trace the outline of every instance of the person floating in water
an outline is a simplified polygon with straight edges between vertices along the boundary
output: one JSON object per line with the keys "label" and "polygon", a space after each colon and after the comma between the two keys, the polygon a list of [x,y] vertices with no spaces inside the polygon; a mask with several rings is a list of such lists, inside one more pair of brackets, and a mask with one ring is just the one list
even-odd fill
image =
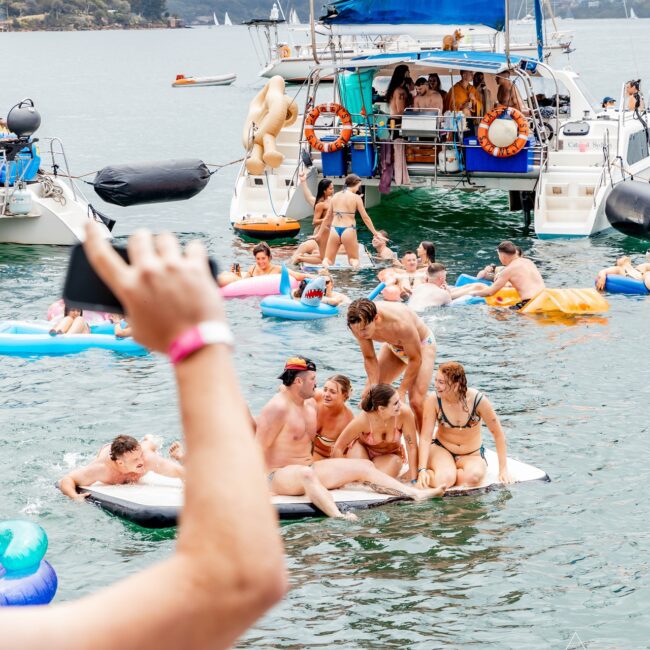
{"label": "person floating in water", "polygon": [[66,303],[64,307],[64,316],[60,322],[48,331],[51,336],[61,335],[90,334],[90,327],[84,318],[82,309],[70,306]]}
{"label": "person floating in water", "polygon": [[[436,352],[436,344],[434,335],[425,323],[407,305],[391,303],[378,303],[364,298],[353,301],[348,308],[347,317],[347,324],[357,341],[363,356],[368,381],[363,392],[364,397],[372,385],[380,383],[391,383],[403,375],[402,381],[399,387],[400,399],[404,400],[407,394],[419,429],[421,425],[424,399],[433,374]],[[375,352],[374,341],[383,343],[378,358]]]}
{"label": "person floating in water", "polygon": [[618,275],[636,280],[640,280],[644,282],[646,288],[650,291],[650,263],[643,263],[633,266],[630,256],[623,256],[618,258],[614,267],[610,267],[603,269],[598,273],[596,281],[596,288],[601,291],[604,290],[608,275]]}
{"label": "person floating in water", "polygon": [[[507,452],[505,435],[498,418],[488,399],[476,389],[468,388],[463,365],[453,361],[440,364],[435,380],[435,391],[426,400],[424,411],[424,420],[419,442],[417,486],[422,487],[440,487],[449,488],[455,485],[471,487],[479,486],[485,477],[487,466],[481,432],[481,422],[485,423],[494,437],[499,464],[498,480],[505,484],[512,482],[507,466]],[[437,426],[436,437],[432,436]]]}
{"label": "person floating in water", "polygon": [[282,386],[278,393],[266,404],[258,416],[256,438],[262,449],[268,470],[268,485],[272,494],[292,496],[306,495],[326,516],[356,520],[356,514],[341,512],[329,490],[339,488],[348,483],[361,482],[380,492],[422,500],[439,496],[444,492],[440,488],[419,490],[409,485],[405,485],[377,469],[373,463],[367,460],[344,458],[328,458],[314,462],[311,449],[317,432],[317,407],[313,398],[316,387],[316,365],[307,358],[298,356],[288,359],[280,378]]}
{"label": "person floating in water", "polygon": [[119,435],[109,444],[103,446],[90,464],[74,470],[61,479],[59,483],[59,488],[63,494],[76,501],[84,501],[90,493],[77,494],[77,487],[84,486],[89,486],[96,482],[112,485],[135,483],[150,471],[169,477],[184,478],[184,469],[179,463],[165,458],[159,454],[157,446],[151,437],[146,436],[139,442],[133,437],[126,435]]}
{"label": "person floating in water", "polygon": [[492,285],[473,290],[470,295],[484,297],[494,295],[509,283],[518,291],[521,301],[510,308],[519,310],[545,289],[545,283],[538,269],[532,260],[520,256],[520,249],[510,241],[504,241],[499,244],[497,251],[501,264],[505,267],[499,274]]}

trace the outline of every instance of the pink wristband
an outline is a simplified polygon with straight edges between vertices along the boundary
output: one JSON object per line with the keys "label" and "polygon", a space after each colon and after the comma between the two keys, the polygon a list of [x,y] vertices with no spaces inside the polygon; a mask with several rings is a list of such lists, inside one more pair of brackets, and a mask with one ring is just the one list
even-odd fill
{"label": "pink wristband", "polygon": [[175,365],[183,360],[195,352],[209,344],[216,344],[221,343],[233,348],[234,342],[234,338],[229,328],[225,323],[218,321],[205,321],[181,333],[169,346],[168,352],[171,362]]}

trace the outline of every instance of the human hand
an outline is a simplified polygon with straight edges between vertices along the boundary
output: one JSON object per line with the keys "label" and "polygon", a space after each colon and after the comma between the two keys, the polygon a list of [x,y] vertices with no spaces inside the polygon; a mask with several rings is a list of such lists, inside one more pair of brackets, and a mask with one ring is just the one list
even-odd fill
{"label": "human hand", "polygon": [[498,479],[501,483],[506,484],[512,484],[514,481],[506,467],[499,469]]}
{"label": "human hand", "polygon": [[432,471],[424,469],[426,470],[418,472],[417,482],[416,487],[420,489],[425,489],[433,486],[432,477]]}
{"label": "human hand", "polygon": [[78,494],[77,495],[73,497],[73,501],[78,502],[85,502],[90,495],[89,491],[84,493]]}
{"label": "human hand", "polygon": [[204,321],[225,321],[222,300],[216,282],[210,272],[205,248],[201,242],[193,241],[188,244],[183,254],[177,239],[170,233],[163,233],[155,237],[147,230],[138,230],[128,240],[129,265],[113,249],[108,241],[103,238],[97,224],[89,222],[86,227],[86,239],[84,246],[88,259],[98,274],[111,289],[124,306],[135,340],[153,350],[166,353],[172,341],[182,333]]}
{"label": "human hand", "polygon": [[608,276],[599,274],[597,277],[596,283],[596,287],[600,292],[604,289],[606,282],[607,277]]}
{"label": "human hand", "polygon": [[300,183],[304,183],[306,180],[307,176],[305,172],[304,171],[300,171],[302,172],[299,172],[298,176]]}

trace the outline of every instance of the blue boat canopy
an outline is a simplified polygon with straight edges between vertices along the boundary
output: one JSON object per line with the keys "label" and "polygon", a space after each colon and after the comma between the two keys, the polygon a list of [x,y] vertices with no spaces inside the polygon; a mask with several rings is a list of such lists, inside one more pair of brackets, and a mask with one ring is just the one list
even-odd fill
{"label": "blue boat canopy", "polygon": [[499,31],[504,30],[505,20],[505,2],[500,0],[420,0],[350,0],[336,0],[327,6],[327,15],[321,18],[322,22],[333,25],[389,24],[394,25],[415,24],[419,25],[426,24],[461,25],[466,24],[482,24]]}

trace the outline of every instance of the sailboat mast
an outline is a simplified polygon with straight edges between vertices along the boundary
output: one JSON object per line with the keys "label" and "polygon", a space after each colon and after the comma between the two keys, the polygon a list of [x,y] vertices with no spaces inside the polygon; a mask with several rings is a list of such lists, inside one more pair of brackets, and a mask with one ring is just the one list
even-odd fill
{"label": "sailboat mast", "polygon": [[510,66],[510,31],[509,18],[510,4],[509,0],[505,0],[505,45],[504,49],[505,49],[506,62],[509,68]]}

